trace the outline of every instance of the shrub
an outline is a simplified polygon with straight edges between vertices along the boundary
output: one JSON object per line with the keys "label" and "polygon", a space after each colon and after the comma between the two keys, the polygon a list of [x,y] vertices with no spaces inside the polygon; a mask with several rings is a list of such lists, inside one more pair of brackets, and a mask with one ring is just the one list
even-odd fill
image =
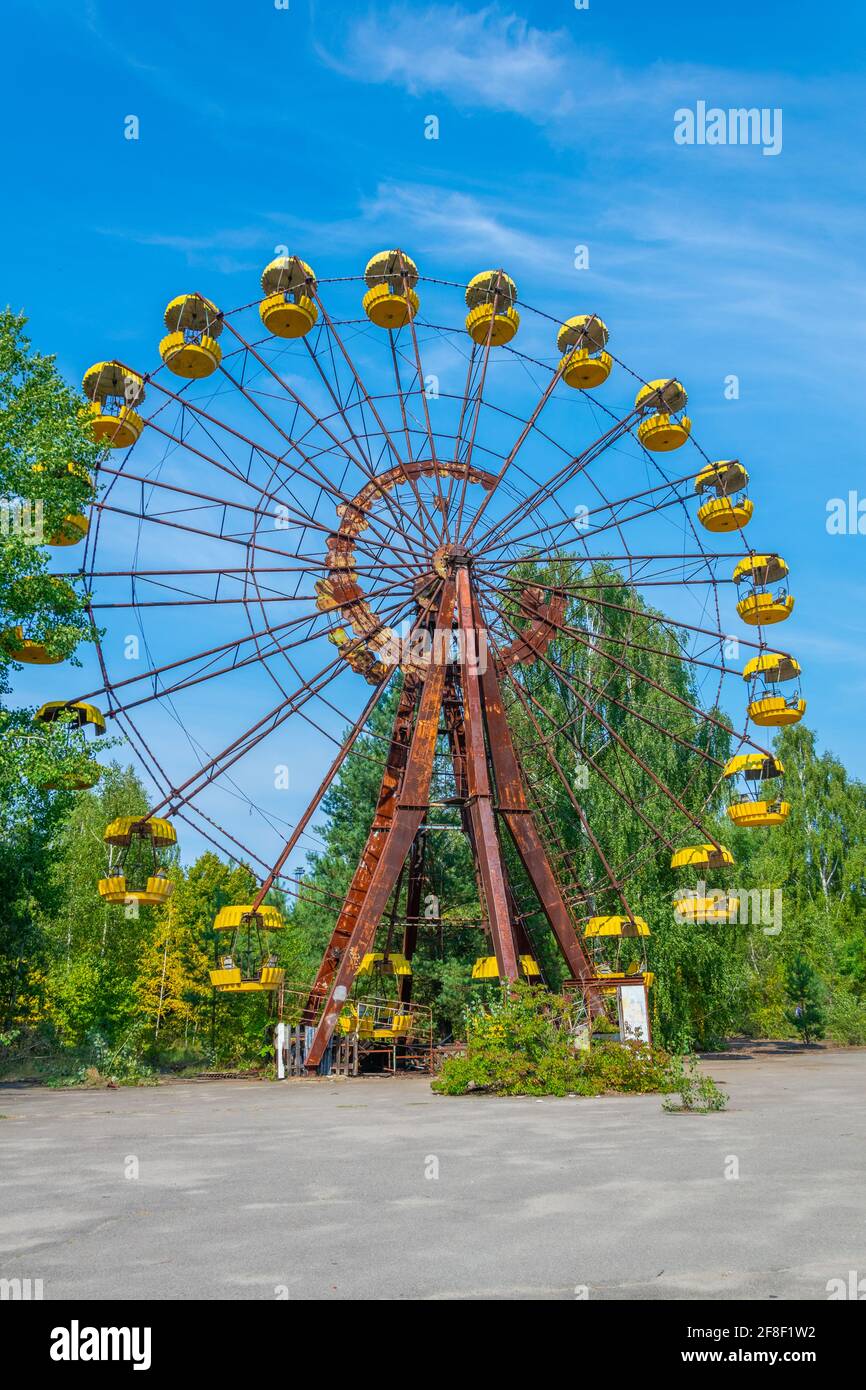
{"label": "shrub", "polygon": [[672,1082],[670,1089],[678,1092],[680,1096],[679,1104],[670,1099],[663,1100],[663,1109],[672,1112],[706,1113],[725,1110],[729,1097],[711,1077],[701,1073],[698,1068],[697,1059],[693,1056],[672,1058],[669,1069],[669,1076]]}
{"label": "shrub", "polygon": [[577,1048],[575,1034],[578,1025],[586,1019],[582,1002],[551,994],[543,988],[520,984],[486,1005],[476,1002],[466,1013],[467,1046],[465,1054],[446,1060],[432,1087],[438,1094],[457,1095],[479,1090],[500,1095],[595,1095],[611,1091],[640,1093],[672,1090],[668,1054],[637,1043],[593,1045],[590,1049]]}
{"label": "shrub", "polygon": [[848,991],[838,990],[833,997],[827,1010],[827,1035],[835,1042],[852,1046],[866,1046],[866,1000],[860,999]]}

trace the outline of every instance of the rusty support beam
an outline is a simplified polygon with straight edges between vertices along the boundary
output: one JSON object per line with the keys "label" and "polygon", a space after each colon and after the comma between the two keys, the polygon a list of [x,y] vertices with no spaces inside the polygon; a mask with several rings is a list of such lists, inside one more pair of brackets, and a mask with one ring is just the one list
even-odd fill
{"label": "rusty support beam", "polygon": [[[487,660],[481,679],[500,814],[506,824],[547,919],[574,977],[582,980],[594,977],[595,971],[572,922],[557,880],[552,870],[528,804],[519,765],[505,714],[495,661]],[[473,599],[472,620],[476,628],[475,652],[488,649],[486,629],[477,601]]]}
{"label": "rusty support beam", "polygon": [[[323,1056],[364,954],[370,949],[380,919],[427,810],[446,669],[444,643],[434,642],[431,663],[423,680],[414,727],[405,763],[386,793],[395,804],[391,819],[381,838],[377,857],[348,935],[341,938],[339,961],[324,959],[310,1001],[318,1004],[329,981],[330,985],[306,1060],[307,1070],[315,1070]],[[444,582],[436,620],[437,630],[451,630],[454,604],[454,581],[449,578]]]}
{"label": "rusty support beam", "polygon": [[468,803],[485,903],[500,980],[516,981],[518,977],[518,951],[511,918],[500,843],[498,838],[489,770],[481,689],[478,672],[469,662],[467,654],[480,651],[474,632],[473,600],[468,568],[464,566],[457,570],[458,623],[462,638],[461,649],[465,657],[460,671],[464,698],[464,716],[466,732],[466,768]]}

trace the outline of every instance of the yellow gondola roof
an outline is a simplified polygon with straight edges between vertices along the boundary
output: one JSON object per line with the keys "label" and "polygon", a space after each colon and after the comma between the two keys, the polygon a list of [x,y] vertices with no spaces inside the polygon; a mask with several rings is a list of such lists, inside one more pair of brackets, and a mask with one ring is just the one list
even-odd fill
{"label": "yellow gondola roof", "polygon": [[411,976],[413,972],[410,963],[403,953],[389,952],[386,957],[385,952],[368,952],[363,957],[357,973],[361,975],[371,974],[377,970],[396,976]]}
{"label": "yellow gondola roof", "polygon": [[296,292],[308,285],[314,290],[318,285],[312,267],[297,256],[280,256],[271,261],[264,269],[261,276],[262,291],[267,295]]}
{"label": "yellow gondola roof", "polygon": [[594,916],[587,921],[583,933],[585,937],[601,936],[622,937],[645,936],[651,935],[648,925],[644,919],[640,917],[631,918],[624,916]]}
{"label": "yellow gondola roof", "polygon": [[[214,930],[232,930],[244,925],[244,918],[248,918],[253,911],[252,905],[235,905],[223,907],[218,913],[213,924]],[[283,929],[285,924],[280,910],[276,906],[262,904],[256,911],[256,915],[261,918],[261,925],[267,931]]]}
{"label": "yellow gondola roof", "polygon": [[784,771],[783,764],[773,756],[760,753],[748,753],[734,756],[726,763],[722,775],[729,778],[741,774],[762,780],[782,775]]}
{"label": "yellow gondola roof", "polygon": [[104,716],[96,706],[83,702],[50,701],[43,704],[34,714],[34,719],[40,722],[49,723],[66,713],[73,714],[79,727],[88,724],[94,725],[100,733],[104,733],[106,728]]}
{"label": "yellow gondola roof", "polygon": [[140,833],[143,837],[148,838],[155,844],[162,845],[175,844],[177,839],[175,829],[168,820],[153,817],[132,816],[118,818],[109,824],[104,833],[103,839],[107,844],[128,844],[134,833]]}
{"label": "yellow gondola roof", "polygon": [[194,332],[204,332],[214,339],[222,332],[223,325],[219,310],[213,302],[198,293],[179,295],[169,301],[164,314],[165,325],[170,333],[186,330]]}
{"label": "yellow gondola roof", "polygon": [[736,583],[741,579],[754,578],[757,583],[773,583],[785,577],[789,572],[787,563],[779,556],[775,554],[758,554],[745,557],[737,563],[733,573],[733,578]]}
{"label": "yellow gondola roof", "polygon": [[726,496],[745,488],[749,480],[748,472],[738,460],[715,461],[700,471],[694,480],[694,491],[699,494],[711,489],[719,491]]}
{"label": "yellow gondola roof", "polygon": [[651,396],[659,398],[652,402],[653,407],[675,414],[684,409],[687,403],[687,392],[679,380],[671,378],[663,378],[651,381],[642,387],[638,392],[635,399],[635,406],[638,407],[650,401]]}
{"label": "yellow gondola roof", "polygon": [[774,652],[761,654],[747,662],[742,673],[744,679],[748,680],[758,674],[776,672],[775,680],[782,681],[793,679],[801,674],[801,668],[799,662],[794,658],[786,654]]}
{"label": "yellow gondola roof", "polygon": [[145,391],[142,378],[117,361],[114,360],[94,363],[85,373],[82,384],[83,393],[92,402],[100,401],[108,397],[122,397],[130,405],[138,404],[144,399]]}
{"label": "yellow gondola roof", "polygon": [[605,348],[609,337],[609,332],[605,323],[595,315],[579,315],[566,320],[560,327],[557,337],[557,347],[560,352],[565,352],[568,347],[575,347],[593,352],[599,352]]}
{"label": "yellow gondola roof", "polygon": [[382,250],[372,256],[366,265],[364,274],[366,283],[369,289],[386,283],[395,293],[402,292],[405,285],[412,289],[418,281],[418,271],[414,260],[406,253],[400,249]]}
{"label": "yellow gondola roof", "polygon": [[731,865],[735,862],[732,853],[724,846],[717,847],[711,844],[682,847],[673,853],[670,864],[671,868],[679,868],[708,863],[718,867],[725,865]]}
{"label": "yellow gondola roof", "polygon": [[515,281],[503,271],[494,269],[481,272],[470,279],[465,292],[465,300],[468,308],[473,309],[484,304],[491,304],[498,289],[499,304],[502,308],[513,303],[517,297],[517,287]]}

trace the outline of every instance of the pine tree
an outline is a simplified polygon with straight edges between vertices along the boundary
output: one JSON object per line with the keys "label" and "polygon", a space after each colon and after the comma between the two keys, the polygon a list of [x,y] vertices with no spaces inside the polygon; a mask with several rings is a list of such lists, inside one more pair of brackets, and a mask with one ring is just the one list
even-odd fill
{"label": "pine tree", "polygon": [[801,1035],[805,1044],[809,1045],[813,1040],[824,1036],[826,1021],[825,1011],[822,1006],[823,992],[818,975],[808,960],[801,952],[788,965],[786,973],[786,995],[792,1006],[786,1015],[789,1021]]}

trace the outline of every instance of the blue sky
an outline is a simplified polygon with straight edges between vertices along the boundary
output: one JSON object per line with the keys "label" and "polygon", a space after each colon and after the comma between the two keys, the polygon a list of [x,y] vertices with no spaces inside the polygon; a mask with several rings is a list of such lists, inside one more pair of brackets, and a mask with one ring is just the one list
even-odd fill
{"label": "blue sky", "polygon": [[[802,660],[809,723],[856,775],[866,775],[861,713],[866,695],[866,535],[827,535],[827,503],[854,490],[866,499],[860,404],[866,327],[864,283],[864,17],[853,5],[733,4],[666,9],[630,1],[504,5],[313,3],[198,3],[127,7],[10,1],[4,16],[9,54],[3,89],[6,185],[18,194],[0,229],[6,298],[29,315],[31,336],[76,381],[91,361],[114,356],[152,366],[165,301],[182,290],[199,289],[224,307],[253,301],[261,268],[284,243],[329,276],[357,274],[379,246],[404,245],[428,275],[462,281],[487,265],[505,265],[529,303],[554,315],[597,311],[610,327],[612,349],[643,376],[676,373],[687,382],[695,431],[712,458],[740,457],[750,470],[756,509],[749,540],[786,556],[798,605],[779,640]],[[718,107],[782,109],[782,151],[769,157],[757,146],[682,146],[673,142],[674,112],[701,102]],[[326,747],[313,744],[284,816],[290,821],[325,765]],[[124,120],[138,117],[140,139],[124,139]],[[577,245],[589,247],[589,269],[574,268]],[[425,139],[425,118],[438,117],[439,139]],[[725,381],[739,378],[739,399],[725,399]]]}

